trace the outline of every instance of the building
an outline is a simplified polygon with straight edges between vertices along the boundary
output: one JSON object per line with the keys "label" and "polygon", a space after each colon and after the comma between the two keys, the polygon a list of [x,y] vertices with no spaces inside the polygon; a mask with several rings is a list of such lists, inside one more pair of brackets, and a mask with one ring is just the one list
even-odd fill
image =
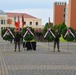
{"label": "building", "polygon": [[55,2],[54,5],[54,25],[59,24],[60,24],[64,21],[66,22],[64,23],[68,26],[66,27],[71,27],[75,29],[76,31],[76,20],[75,22],[76,18],[76,7],[75,9],[76,4],[76,0],[69,0],[69,3],[67,4],[64,2]]}
{"label": "building", "polygon": [[4,11],[0,10],[0,27],[5,27],[7,24],[7,15]]}
{"label": "building", "polygon": [[42,20],[40,19],[25,13],[17,13],[5,12],[1,10],[0,11],[0,27],[11,27],[15,28],[14,19],[15,16],[18,20],[18,16],[19,16],[20,24],[20,28],[22,28],[22,16],[23,14],[25,25],[24,23],[24,27],[28,26],[33,28],[36,29],[43,29]]}
{"label": "building", "polygon": [[54,5],[54,23],[53,21],[54,25],[62,24],[61,23],[65,21],[65,17],[66,11],[65,13],[66,9],[66,3],[64,2],[55,2]]}
{"label": "building", "polygon": [[68,9],[68,26],[74,28],[76,31],[76,0],[69,0]]}

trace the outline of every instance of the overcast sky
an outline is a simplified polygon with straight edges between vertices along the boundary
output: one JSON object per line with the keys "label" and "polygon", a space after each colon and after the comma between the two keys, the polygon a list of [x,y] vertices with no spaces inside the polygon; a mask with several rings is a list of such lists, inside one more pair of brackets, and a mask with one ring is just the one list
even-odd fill
{"label": "overcast sky", "polygon": [[42,20],[42,24],[44,25],[47,21],[48,23],[48,19],[50,16],[50,21],[53,22],[53,3],[56,2],[67,2],[68,4],[68,0],[0,0],[0,9],[6,12],[17,12],[26,13],[38,18],[41,18]]}

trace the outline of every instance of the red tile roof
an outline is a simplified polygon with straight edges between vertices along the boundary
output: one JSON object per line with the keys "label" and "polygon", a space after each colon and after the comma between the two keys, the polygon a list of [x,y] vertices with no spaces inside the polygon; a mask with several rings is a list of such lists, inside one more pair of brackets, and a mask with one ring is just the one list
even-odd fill
{"label": "red tile roof", "polygon": [[18,17],[18,15],[21,19],[23,14],[24,18],[37,18],[35,17],[25,13],[18,13],[6,12],[7,16],[10,17],[14,17],[14,16]]}

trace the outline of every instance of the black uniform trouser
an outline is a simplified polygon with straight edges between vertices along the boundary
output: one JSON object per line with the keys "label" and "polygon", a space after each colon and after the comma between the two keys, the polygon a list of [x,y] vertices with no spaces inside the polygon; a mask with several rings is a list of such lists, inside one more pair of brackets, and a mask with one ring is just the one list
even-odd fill
{"label": "black uniform trouser", "polygon": [[26,47],[26,43],[24,41],[23,43],[23,48],[25,48]]}
{"label": "black uniform trouser", "polygon": [[19,50],[20,50],[20,41],[15,41],[15,51],[17,49],[17,45]]}
{"label": "black uniform trouser", "polygon": [[57,48],[59,51],[59,41],[54,41],[54,50],[56,47],[57,44]]}

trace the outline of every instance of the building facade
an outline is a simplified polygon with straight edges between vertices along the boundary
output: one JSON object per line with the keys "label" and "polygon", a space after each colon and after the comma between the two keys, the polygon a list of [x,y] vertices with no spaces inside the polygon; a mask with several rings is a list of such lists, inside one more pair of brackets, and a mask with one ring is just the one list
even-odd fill
{"label": "building facade", "polygon": [[64,2],[65,3],[61,2],[63,3],[59,2],[55,2],[54,5],[54,25],[59,24],[60,24],[64,21],[65,21],[65,25],[66,23],[67,27],[71,27],[75,29],[76,31],[76,20],[75,22],[76,18],[76,7],[75,9],[76,4],[76,0],[69,0],[69,3],[67,4]]}
{"label": "building facade", "polygon": [[76,31],[76,0],[69,0],[68,9],[68,26],[74,28]]}
{"label": "building facade", "polygon": [[4,11],[0,10],[0,27],[5,27],[6,24],[7,26],[7,15]]}
{"label": "building facade", "polygon": [[1,10],[0,11],[0,27],[11,27],[15,28],[14,16],[15,18],[16,16],[17,20],[19,15],[20,24],[20,28],[22,28],[22,16],[23,14],[25,25],[24,23],[24,27],[28,27],[27,26],[31,27],[35,29],[43,29],[42,20],[40,19],[25,13],[17,13],[5,12]]}
{"label": "building facade", "polygon": [[65,13],[66,9],[66,3],[64,2],[55,2],[54,5],[54,23],[53,21],[54,25],[62,24],[61,23],[65,21],[65,17],[66,11]]}

